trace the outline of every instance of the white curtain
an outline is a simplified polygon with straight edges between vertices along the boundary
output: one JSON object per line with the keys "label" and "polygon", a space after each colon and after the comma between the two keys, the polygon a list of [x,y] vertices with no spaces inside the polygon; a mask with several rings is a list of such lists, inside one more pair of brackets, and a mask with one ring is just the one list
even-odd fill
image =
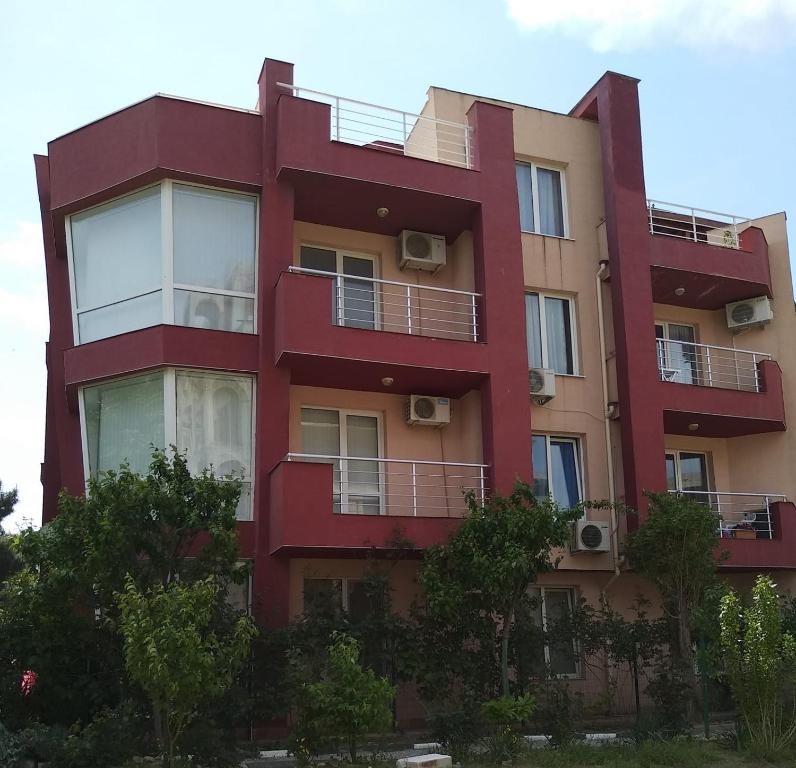
{"label": "white curtain", "polygon": [[542,356],[540,312],[539,297],[537,293],[525,294],[526,337],[529,368],[538,368],[543,367]]}
{"label": "white curtain", "polygon": [[103,385],[88,387],[84,390],[85,415],[90,471],[94,476],[99,471],[118,470],[122,463],[127,462],[132,471],[143,474],[147,471],[151,459],[152,447],[164,448],[164,415],[163,374],[152,374]]}
{"label": "white curtain", "polygon": [[[381,465],[376,461],[346,460],[347,471],[349,511],[366,514],[378,514],[380,510],[380,483]],[[346,419],[347,455],[366,458],[379,458],[378,431],[378,421],[376,417],[355,415],[348,415]]]}
{"label": "white curtain", "polygon": [[522,163],[517,163],[515,167],[519,203],[520,223],[522,231],[531,232],[535,231],[534,224],[533,202],[532,169],[530,165]]}
{"label": "white curtain", "polygon": [[539,229],[540,233],[564,237],[563,210],[561,188],[561,175],[559,171],[537,167],[537,172],[540,224]]}
{"label": "white curtain", "polygon": [[250,293],[254,293],[256,204],[255,198],[251,196],[174,184],[173,191],[174,259],[174,283]]}
{"label": "white curtain", "polygon": [[569,301],[564,299],[545,297],[545,319],[547,342],[547,366],[560,374],[574,374],[573,364]]}
{"label": "white curtain", "polygon": [[[301,449],[302,453],[326,456],[341,456],[340,428],[339,412],[335,410],[307,408],[301,408]],[[340,512],[340,462],[336,458],[331,461],[333,465],[333,495],[335,512]]]}

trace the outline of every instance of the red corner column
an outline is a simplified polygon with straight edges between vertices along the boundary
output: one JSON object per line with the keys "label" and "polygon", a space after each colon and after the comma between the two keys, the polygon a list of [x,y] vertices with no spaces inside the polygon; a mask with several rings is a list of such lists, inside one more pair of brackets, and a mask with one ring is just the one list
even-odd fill
{"label": "red corner column", "polygon": [[253,610],[258,621],[268,626],[279,626],[288,622],[289,578],[289,559],[269,556],[270,477],[272,469],[285,457],[289,448],[289,372],[274,366],[276,284],[282,271],[287,269],[292,262],[294,205],[292,187],[276,180],[277,113],[280,90],[276,83],[292,84],[293,78],[293,64],[266,59],[259,80],[259,103],[262,116],[262,191],[261,195],[258,267],[258,298],[259,368],[257,384],[256,444],[255,448],[256,484],[255,515],[256,537],[253,583]]}
{"label": "red corner column", "polygon": [[600,131],[605,211],[611,278],[611,287],[622,442],[625,503],[643,512],[646,508],[644,490],[665,490],[664,435],[661,405],[655,398],[655,383],[658,379],[654,333],[654,316],[651,277],[651,242],[647,221],[637,79],[607,72],[571,112],[573,116],[598,121]]}
{"label": "red corner column", "polygon": [[509,493],[517,478],[528,482],[531,477],[530,405],[525,347],[524,277],[513,140],[513,113],[511,109],[476,101],[468,111],[468,121],[472,131],[472,148],[475,173],[480,173],[479,188],[482,203],[474,217],[472,226],[475,270],[475,290],[482,294],[480,323],[487,344],[489,376],[482,388],[482,423],[484,462],[491,466],[490,489],[501,494]]}

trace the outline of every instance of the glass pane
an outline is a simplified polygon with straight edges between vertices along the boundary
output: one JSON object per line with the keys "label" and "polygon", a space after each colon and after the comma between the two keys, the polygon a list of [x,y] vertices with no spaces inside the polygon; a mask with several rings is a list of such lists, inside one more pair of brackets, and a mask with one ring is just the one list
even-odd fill
{"label": "glass pane", "polygon": [[[359,514],[379,514],[381,510],[380,497],[380,479],[381,467],[378,461],[372,461],[348,459],[345,463],[346,467],[344,478],[346,485],[344,492],[347,497],[347,512]],[[349,415],[346,419],[347,456],[379,458],[378,432],[378,421],[376,417],[367,416]]]}
{"label": "glass pane", "polygon": [[371,607],[371,603],[366,591],[361,581],[357,580],[348,580],[348,611],[349,615],[353,621],[363,621],[368,619],[372,612]]}
{"label": "glass pane", "polygon": [[561,185],[561,175],[559,171],[537,167],[540,223],[539,231],[544,234],[564,237],[563,211]]}
{"label": "glass pane", "polygon": [[160,199],[160,187],[155,187],[73,216],[70,221],[77,309],[102,306],[138,295],[161,287],[162,273]]}
{"label": "glass pane", "polygon": [[341,611],[343,606],[342,594],[343,584],[341,579],[331,579],[312,578],[303,580],[304,614],[315,613],[325,615]]}
{"label": "glass pane", "polygon": [[300,251],[300,266],[303,268],[335,273],[337,272],[337,255],[334,250],[305,246],[301,246]]}
{"label": "glass pane", "polygon": [[90,473],[95,476],[99,471],[118,470],[121,464],[127,462],[132,471],[141,474],[145,474],[150,464],[153,447],[165,448],[163,381],[163,375],[158,373],[85,388],[84,393],[85,421]]}
{"label": "glass pane", "polygon": [[[356,328],[375,329],[376,312],[375,307],[375,285],[370,281],[346,278],[343,282],[343,325]],[[343,256],[342,270],[344,274],[362,277],[373,277],[374,262],[370,259],[359,258],[350,256]]]}
{"label": "glass pane", "polygon": [[178,372],[176,377],[177,447],[187,453],[188,465],[191,472],[197,474],[211,467],[216,475],[222,477],[231,476],[244,480],[251,479],[252,409],[252,380],[247,377],[241,377]]}
{"label": "glass pane", "polygon": [[550,472],[552,479],[552,495],[554,500],[563,507],[574,507],[580,500],[578,484],[577,453],[575,443],[571,441],[564,441],[550,438],[550,459],[551,463]]}
{"label": "glass pane", "polygon": [[667,490],[673,491],[678,489],[677,478],[676,461],[675,454],[665,454],[666,475],[667,483]]}
{"label": "glass pane", "polygon": [[[326,456],[339,456],[341,451],[339,412],[334,410],[307,408],[301,408],[301,451],[306,454],[310,454]],[[341,510],[340,503],[340,463],[336,458],[331,461],[333,465],[333,511],[338,514]]]}
{"label": "glass pane", "polygon": [[250,293],[255,290],[255,256],[256,200],[253,196],[176,184],[173,188],[174,283]]}
{"label": "glass pane", "polygon": [[547,339],[547,367],[561,374],[573,374],[574,372],[569,300],[557,298],[545,297],[545,319]]}
{"label": "glass pane", "polygon": [[547,456],[546,437],[542,435],[532,435],[532,455],[533,483],[534,495],[541,500],[549,495],[549,480],[547,462]]}
{"label": "glass pane", "polygon": [[[693,491],[703,492],[708,491],[707,463],[705,454],[698,454],[681,452],[679,457],[681,488],[684,492]],[[708,501],[706,494],[702,493],[698,493],[693,496],[696,500],[704,502]]]}
{"label": "glass pane", "polygon": [[247,578],[243,583],[239,584],[233,583],[228,583],[227,590],[226,601],[228,605],[237,611],[246,612],[249,606],[249,583]]}
{"label": "glass pane", "polygon": [[540,314],[539,295],[534,293],[527,293],[525,297],[526,338],[528,357],[528,364],[529,368],[543,368],[542,355]]}
{"label": "glass pane", "polygon": [[577,663],[574,640],[571,636],[571,629],[569,621],[571,615],[570,590],[545,589],[544,599],[549,649],[549,658],[551,672],[556,675],[571,675],[577,673]]}
{"label": "glass pane", "polygon": [[78,314],[78,331],[80,343],[84,344],[97,340],[160,324],[162,323],[162,294],[159,289],[152,293],[123,301],[102,308]]}
{"label": "glass pane", "polygon": [[694,328],[689,326],[669,324],[668,329],[669,341],[666,345],[668,367],[677,372],[671,379],[677,382],[691,384],[697,380],[697,359],[696,348],[693,344],[695,337]]}
{"label": "glass pane", "polygon": [[521,231],[534,232],[533,197],[531,167],[529,164],[516,163],[516,175],[518,194]]}
{"label": "glass pane", "polygon": [[175,289],[174,300],[175,324],[184,326],[247,333],[254,333],[254,299]]}

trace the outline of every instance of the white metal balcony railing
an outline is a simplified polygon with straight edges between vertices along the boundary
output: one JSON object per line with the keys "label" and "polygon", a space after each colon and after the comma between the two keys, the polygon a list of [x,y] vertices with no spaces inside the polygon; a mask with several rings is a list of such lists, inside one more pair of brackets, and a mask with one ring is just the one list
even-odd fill
{"label": "white metal balcony railing", "polygon": [[655,200],[647,200],[649,227],[652,234],[663,235],[735,249],[740,249],[740,233],[750,219],[746,217],[706,210]]}
{"label": "white metal balcony railing", "polygon": [[772,518],[772,503],[786,501],[788,497],[775,493],[741,493],[710,491],[671,491],[707,504],[721,516],[720,529],[722,538],[740,538],[773,539],[775,534]]}
{"label": "white metal balcony railing", "polygon": [[758,363],[763,360],[771,360],[771,354],[712,345],[662,339],[656,339],[659,375],[662,381],[755,392],[761,392],[761,384]]}
{"label": "white metal balcony railing", "polygon": [[465,291],[342,274],[291,266],[289,272],[327,277],[332,281],[333,316],[335,324],[348,327],[468,341],[478,341],[478,301],[480,294]]}
{"label": "white metal balcony railing", "polygon": [[319,463],[332,463],[333,477],[331,492],[334,512],[342,514],[381,515],[411,517],[462,517],[467,509],[463,493],[472,490],[479,500],[483,500],[486,492],[486,464],[376,458],[296,453],[289,453],[286,460]]}
{"label": "white metal balcony railing", "polygon": [[289,90],[295,96],[329,104],[331,108],[330,137],[334,140],[355,145],[372,147],[413,157],[467,168],[471,168],[470,129],[467,124],[433,118],[282,83],[278,83],[279,87]]}

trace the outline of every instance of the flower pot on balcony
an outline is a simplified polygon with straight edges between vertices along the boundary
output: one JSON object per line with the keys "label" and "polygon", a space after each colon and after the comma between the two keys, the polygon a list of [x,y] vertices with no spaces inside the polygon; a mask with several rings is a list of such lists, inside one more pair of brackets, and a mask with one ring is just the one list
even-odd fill
{"label": "flower pot on balcony", "polygon": [[757,539],[757,531],[750,529],[734,529],[733,534],[733,538],[740,539]]}

